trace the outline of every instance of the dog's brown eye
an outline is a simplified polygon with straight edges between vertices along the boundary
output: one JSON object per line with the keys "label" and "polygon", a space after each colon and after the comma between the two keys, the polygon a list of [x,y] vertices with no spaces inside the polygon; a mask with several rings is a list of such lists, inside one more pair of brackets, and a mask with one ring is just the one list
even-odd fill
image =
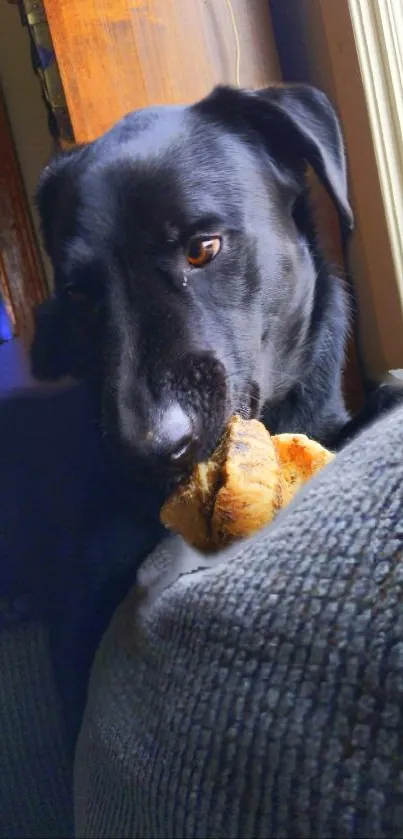
{"label": "dog's brown eye", "polygon": [[214,259],[221,249],[221,239],[218,237],[212,237],[208,238],[201,238],[193,239],[189,244],[186,255],[187,260],[190,265],[195,268],[199,268],[203,267]]}

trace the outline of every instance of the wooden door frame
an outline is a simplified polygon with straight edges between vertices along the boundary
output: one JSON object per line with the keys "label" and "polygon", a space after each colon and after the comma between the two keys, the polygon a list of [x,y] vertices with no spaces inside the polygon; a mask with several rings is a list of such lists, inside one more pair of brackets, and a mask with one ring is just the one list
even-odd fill
{"label": "wooden door frame", "polygon": [[10,316],[14,333],[28,339],[32,330],[32,313],[35,306],[46,298],[49,292],[40,257],[18,160],[15,149],[3,94],[0,87],[0,290]]}

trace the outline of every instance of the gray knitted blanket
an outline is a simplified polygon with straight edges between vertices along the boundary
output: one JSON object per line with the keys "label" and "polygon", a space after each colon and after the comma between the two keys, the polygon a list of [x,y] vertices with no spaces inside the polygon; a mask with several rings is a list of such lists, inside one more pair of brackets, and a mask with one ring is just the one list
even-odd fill
{"label": "gray knitted blanket", "polygon": [[73,835],[71,767],[66,746],[62,712],[57,693],[46,631],[40,624],[33,623],[16,623],[0,631],[0,838],[5,839],[67,839]]}
{"label": "gray knitted blanket", "polygon": [[267,530],[198,570],[199,557],[178,549],[175,539],[151,557],[143,572],[142,587],[132,591],[114,618],[96,657],[85,718],[77,750],[75,776],[76,825],[77,837],[153,837],[288,837],[403,837],[403,411],[397,411],[348,447]]}

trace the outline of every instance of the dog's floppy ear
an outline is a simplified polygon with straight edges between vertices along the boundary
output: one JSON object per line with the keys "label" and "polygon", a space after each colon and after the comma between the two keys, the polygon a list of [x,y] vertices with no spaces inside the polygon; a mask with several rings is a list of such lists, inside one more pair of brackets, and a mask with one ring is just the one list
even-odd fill
{"label": "dog's floppy ear", "polygon": [[69,355],[69,337],[67,331],[62,302],[55,296],[53,296],[37,307],[34,316],[34,335],[30,350],[30,356],[31,370],[34,377],[43,381],[52,381],[57,380],[72,373]]}
{"label": "dog's floppy ear", "polygon": [[[43,240],[47,252],[52,262],[55,277],[57,273],[60,253],[72,222],[75,200],[75,168],[83,147],[77,147],[72,150],[61,154],[52,159],[42,174],[36,196],[36,201],[40,216]],[[55,293],[35,310],[34,317],[34,336],[30,351],[31,369],[34,376],[40,380],[56,380],[72,373],[69,349],[69,336],[64,305]]]}
{"label": "dog's floppy ear", "polygon": [[311,166],[333,199],[342,221],[349,230],[353,228],[353,216],[348,197],[347,173],[343,139],[339,122],[334,109],[324,93],[309,85],[287,85],[271,87],[254,92],[238,90],[228,87],[218,87],[200,105],[202,110],[209,112],[222,121],[245,132],[247,127],[260,134],[274,158],[299,172],[304,162]]}
{"label": "dog's floppy ear", "polygon": [[82,145],[56,155],[44,169],[40,179],[36,195],[36,202],[40,217],[43,241],[47,252],[53,261],[55,258],[56,245],[64,232],[64,227],[68,224],[69,216],[73,211],[76,186],[76,167],[86,146]]}

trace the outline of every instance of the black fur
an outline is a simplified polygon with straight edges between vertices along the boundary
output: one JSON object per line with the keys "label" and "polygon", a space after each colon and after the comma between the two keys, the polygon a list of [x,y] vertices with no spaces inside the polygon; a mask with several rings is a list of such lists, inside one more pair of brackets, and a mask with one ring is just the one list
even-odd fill
{"label": "black fur", "polygon": [[[54,160],[44,172],[38,195],[45,242],[54,267],[55,293],[39,312],[32,350],[33,373],[41,379],[70,374],[90,382],[99,401],[106,436],[133,474],[165,484],[171,477],[166,460],[149,439],[157,439],[162,417],[177,404],[190,419],[196,443],[192,459],[204,458],[213,448],[230,414],[263,417],[271,432],[305,432],[326,445],[337,446],[377,414],[375,394],[372,407],[349,426],[341,385],[350,307],[340,279],[329,272],[316,243],[306,195],[305,167],[310,164],[332,197],[344,228],[352,228],[343,143],[338,120],[326,96],[309,86],[287,86],[252,93],[221,87],[195,106],[155,108],[130,114],[99,139]],[[185,255],[187,243],[194,234],[220,236],[221,252],[205,268],[189,268]]]}

